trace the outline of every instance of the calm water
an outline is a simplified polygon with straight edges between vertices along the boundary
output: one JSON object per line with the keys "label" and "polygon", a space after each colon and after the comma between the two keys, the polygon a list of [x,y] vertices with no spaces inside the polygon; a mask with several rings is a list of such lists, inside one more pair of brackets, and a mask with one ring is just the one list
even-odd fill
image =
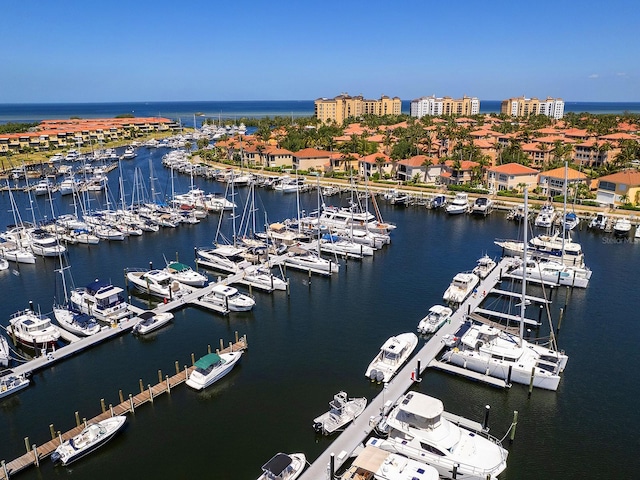
{"label": "calm water", "polygon": [[[327,402],[342,388],[352,396],[374,397],[380,389],[366,380],[363,371],[388,336],[413,330],[428,308],[437,302],[455,273],[471,269],[482,254],[500,255],[493,239],[518,236],[517,226],[496,213],[485,219],[453,217],[419,208],[398,208],[381,203],[383,217],[398,224],[390,245],[364,261],[349,261],[334,278],[308,278],[306,274],[288,270],[292,295],[255,293],[257,304],[253,311],[224,317],[191,307],[176,312],[174,324],[142,340],[127,334],[34,375],[32,387],[0,403],[0,430],[6,433],[0,445],[0,459],[10,460],[24,451],[24,436],[37,445],[49,440],[49,424],[62,431],[74,426],[74,411],[87,418],[100,412],[100,399],[118,404],[118,391],[137,394],[139,381],[155,384],[158,368],[165,374],[173,372],[175,360],[184,365],[205,353],[208,346],[232,340],[235,331],[248,336],[249,348],[238,367],[223,380],[200,394],[181,386],[130,416],[127,430],[105,447],[69,468],[53,468],[47,460],[40,469],[28,469],[20,478],[190,478],[257,479],[262,464],[276,452],[303,451],[311,461],[331,443],[328,438],[318,438],[311,427],[312,418],[327,410]],[[481,421],[485,404],[490,404],[492,433],[500,438],[506,433],[515,409],[520,413],[515,443],[506,445],[510,453],[505,479],[574,478],[609,478],[614,464],[618,479],[636,476],[635,449],[640,415],[635,405],[640,387],[626,371],[640,362],[638,316],[640,301],[631,289],[640,266],[640,244],[624,242],[583,230],[574,235],[582,244],[594,274],[589,289],[571,292],[558,343],[571,357],[558,392],[535,391],[529,399],[524,385],[503,391],[430,370],[417,389],[442,399],[447,410]],[[164,256],[193,264],[193,247],[211,243],[219,220],[212,215],[202,223],[91,247],[71,246],[69,260],[75,285],[84,285],[99,277],[124,287],[124,267],[162,266]],[[7,325],[9,315],[33,300],[44,312],[50,311],[55,289],[57,261],[38,259],[36,266],[20,265],[18,275],[0,271],[4,300],[0,306],[0,324]],[[258,189],[258,208],[273,221],[296,215],[296,196]],[[163,152],[141,149],[137,158],[122,165],[126,192],[130,192],[135,165],[148,177],[148,157],[153,158],[159,187],[170,192],[168,173],[159,164]],[[7,193],[0,194],[0,227],[12,222]],[[33,205],[36,218],[50,217],[50,205],[39,197]],[[552,316],[566,303],[566,290],[553,292]],[[316,208],[316,194],[303,194],[300,200],[304,209]],[[31,217],[25,194],[16,193],[25,220]],[[179,175],[174,183],[177,192],[188,190],[189,178]],[[198,181],[205,191],[224,192],[220,183]],[[56,211],[70,211],[69,200],[53,199]],[[243,203],[248,191],[241,189],[235,201]],[[117,197],[117,170],[112,173],[113,191]],[[346,203],[347,199],[330,198],[328,204]],[[145,300],[133,297],[133,303],[146,307]],[[535,305],[527,316],[537,317]]]}
{"label": "calm water", "polygon": [[[179,120],[186,126],[200,126],[204,118],[233,120],[245,117],[253,118],[282,116],[289,117],[310,116],[314,115],[314,100],[293,100],[289,101],[231,101],[163,102],[89,103],[77,103],[59,104],[55,103],[33,104],[0,104],[0,123],[13,122],[36,122],[45,119],[61,119],[76,116],[82,118],[110,118],[123,114],[132,114],[139,117],[148,116],[161,116]],[[565,112],[587,112],[596,114],[629,112],[640,113],[640,102],[567,102],[565,104]],[[481,100],[481,113],[499,113],[501,100]],[[402,113],[409,114],[411,100],[402,100]]]}

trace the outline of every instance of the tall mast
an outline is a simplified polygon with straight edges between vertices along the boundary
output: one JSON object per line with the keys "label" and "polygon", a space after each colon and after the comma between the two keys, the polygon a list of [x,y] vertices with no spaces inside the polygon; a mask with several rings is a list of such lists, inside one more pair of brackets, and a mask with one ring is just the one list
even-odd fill
{"label": "tall mast", "polygon": [[524,193],[524,217],[525,221],[523,223],[524,228],[523,239],[523,256],[522,279],[522,287],[520,311],[519,336],[520,346],[522,342],[524,334],[524,327],[526,304],[526,277],[527,255],[528,229],[528,222],[526,221],[528,217],[528,188],[525,186]]}

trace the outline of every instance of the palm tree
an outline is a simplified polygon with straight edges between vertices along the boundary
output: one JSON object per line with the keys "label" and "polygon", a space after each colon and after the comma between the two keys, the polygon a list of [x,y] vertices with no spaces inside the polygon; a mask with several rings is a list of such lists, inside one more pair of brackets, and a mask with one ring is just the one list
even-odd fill
{"label": "palm tree", "polygon": [[424,178],[423,182],[426,183],[429,170],[429,167],[433,165],[433,161],[432,157],[427,156],[425,159],[421,164],[421,167],[425,167],[424,176]]}
{"label": "palm tree", "polygon": [[378,169],[379,174],[382,179],[383,173],[383,168],[386,163],[386,159],[384,157],[380,156],[376,156],[375,159],[375,163]]}

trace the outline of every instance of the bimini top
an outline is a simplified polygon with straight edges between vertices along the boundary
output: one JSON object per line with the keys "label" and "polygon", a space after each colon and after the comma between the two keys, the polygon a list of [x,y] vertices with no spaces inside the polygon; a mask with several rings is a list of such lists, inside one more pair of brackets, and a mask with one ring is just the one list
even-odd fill
{"label": "bimini top", "polygon": [[169,270],[177,273],[191,270],[191,267],[185,264],[178,262],[173,262],[167,265]]}
{"label": "bimini top", "polygon": [[220,356],[214,353],[212,353],[200,358],[199,360],[195,362],[195,367],[200,369],[205,370],[214,365],[220,362]]}
{"label": "bimini top", "polygon": [[262,466],[262,471],[270,473],[276,477],[280,476],[291,464],[292,460],[290,456],[286,454],[282,453],[278,453]]}
{"label": "bimini top", "polygon": [[[87,292],[91,294],[91,295],[95,295],[99,293],[106,289],[108,290],[110,294],[119,293],[123,291],[120,287],[115,287],[110,283],[105,281],[101,281],[97,279],[95,281],[88,285],[86,287]],[[116,292],[110,291],[112,289],[119,290]]]}

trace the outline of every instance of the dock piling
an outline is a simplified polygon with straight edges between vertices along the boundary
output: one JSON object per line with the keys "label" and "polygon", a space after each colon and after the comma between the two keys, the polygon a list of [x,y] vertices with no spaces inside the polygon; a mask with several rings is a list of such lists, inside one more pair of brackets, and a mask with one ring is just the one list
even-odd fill
{"label": "dock piling", "polygon": [[194,353],[191,353],[191,361],[192,365],[195,365],[195,358]]}
{"label": "dock piling", "polygon": [[129,394],[130,410],[133,414],[134,410],[134,403],[132,394]]}
{"label": "dock piling", "polygon": [[111,404],[109,404],[109,408],[111,417],[115,416],[114,415],[113,405]]}
{"label": "dock piling", "polygon": [[209,343],[207,346],[207,350],[208,354],[211,354],[212,353],[211,346]]}
{"label": "dock piling", "polygon": [[49,425],[51,438],[52,440],[55,439],[55,431],[54,426],[55,425],[51,424]]}
{"label": "dock piling", "polygon": [[531,376],[529,386],[528,396],[530,397],[532,393],[533,389],[534,380],[535,372],[535,367],[532,367]]}
{"label": "dock piling", "polygon": [[170,384],[169,377],[170,376],[166,375],[166,387],[167,393],[171,393],[171,389]]}
{"label": "dock piling", "polygon": [[124,398],[122,390],[120,388],[119,393],[120,404],[124,402]]}
{"label": "dock piling", "polygon": [[145,392],[144,391],[144,387],[142,379],[139,379],[140,394],[141,393]]}
{"label": "dock piling", "polygon": [[29,437],[25,437],[24,440],[25,445],[27,453],[31,451],[31,445],[30,447]]}
{"label": "dock piling", "polygon": [[158,383],[161,383],[163,379],[162,372],[159,368],[158,373]]}
{"label": "dock piling", "polygon": [[188,380],[188,369],[186,365],[184,366],[185,380],[185,381]]}
{"label": "dock piling", "polygon": [[153,395],[152,389],[150,384],[148,384],[149,398],[151,402],[152,404],[154,400]]}
{"label": "dock piling", "polygon": [[556,331],[557,332],[559,332],[561,327],[561,324],[563,319],[564,313],[564,309],[562,308],[560,308],[558,324]]}
{"label": "dock piling", "polygon": [[454,464],[453,466],[452,475],[452,479],[455,480],[457,477],[457,470],[459,465],[458,464]]}
{"label": "dock piling", "polygon": [[104,398],[101,398],[100,402],[101,406],[101,410],[103,414],[106,410],[105,402]]}
{"label": "dock piling", "polygon": [[77,411],[76,410],[75,415],[76,426],[79,427],[81,422],[80,421],[79,412]]}
{"label": "dock piling", "polygon": [[516,429],[518,421],[518,411],[514,409],[513,420],[510,435],[510,442],[513,442],[515,437]]}
{"label": "dock piling", "polygon": [[488,419],[489,420],[490,405],[486,404],[488,405],[485,405],[485,412],[483,421],[482,425],[482,429],[486,431],[490,430],[489,429]]}
{"label": "dock piling", "polygon": [[34,462],[37,468],[38,466],[39,468],[39,457],[36,444],[32,444],[32,449],[34,453]]}
{"label": "dock piling", "polygon": [[0,463],[1,464],[5,479],[9,480],[9,473],[8,473],[6,465],[5,460],[2,460]]}
{"label": "dock piling", "polygon": [[329,474],[329,478],[332,479],[334,478],[335,474],[335,458],[334,453],[331,453],[330,457]]}
{"label": "dock piling", "polygon": [[220,350],[223,350],[224,348],[223,340],[221,337],[220,342]]}
{"label": "dock piling", "polygon": [[175,365],[176,374],[180,373],[179,362],[177,361],[176,360]]}

